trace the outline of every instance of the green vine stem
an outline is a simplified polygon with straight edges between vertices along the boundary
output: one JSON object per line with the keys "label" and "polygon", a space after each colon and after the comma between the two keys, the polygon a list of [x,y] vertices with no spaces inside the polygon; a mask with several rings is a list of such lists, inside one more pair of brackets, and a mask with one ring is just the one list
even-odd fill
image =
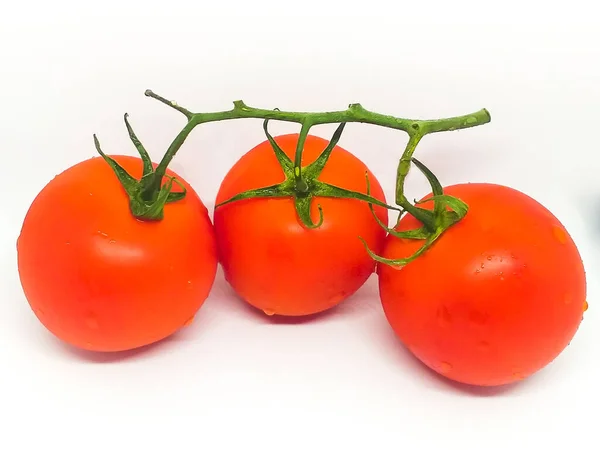
{"label": "green vine stem", "polygon": [[[163,218],[165,204],[183,199],[186,192],[172,192],[173,183],[182,184],[166,177],[168,181],[164,183],[167,167],[195,127],[203,123],[246,118],[263,119],[265,133],[271,144],[286,178],[283,183],[242,193],[218,205],[255,197],[293,197],[299,218],[306,227],[317,228],[323,221],[323,214],[319,204],[320,219],[315,225],[310,216],[310,207],[313,197],[353,198],[390,209],[414,214],[430,232],[436,229],[436,219],[430,212],[409,203],[404,194],[404,181],[411,166],[412,156],[420,139],[427,134],[473,127],[489,122],[489,113],[484,109],[467,115],[435,120],[416,120],[396,117],[369,111],[357,103],[350,104],[346,110],[327,112],[295,112],[276,109],[270,110],[251,107],[240,100],[233,102],[233,109],[215,112],[195,113],[147,89],[145,95],[161,102],[182,113],[187,118],[187,123],[172,142],[157,167],[153,169],[148,153],[135,134],[125,114],[125,122],[129,135],[143,162],[143,175],[139,181],[127,173],[116,161],[104,154],[95,135],[94,140],[97,151],[112,168],[130,198],[130,210],[136,218],[144,220],[159,220]],[[399,207],[388,205],[367,194],[348,190],[321,182],[317,179],[340,138],[346,124],[352,122],[365,123],[405,131],[411,137],[398,167],[396,202]],[[312,164],[305,167],[301,166],[303,147],[310,130],[314,125],[339,123],[329,144]],[[302,125],[293,161],[279,148],[267,129],[268,120],[294,122]]]}
{"label": "green vine stem", "polygon": [[[217,206],[234,201],[255,197],[294,197],[299,219],[309,228],[319,227],[323,220],[322,211],[319,205],[320,217],[318,224],[313,223],[310,217],[310,205],[313,197],[327,197],[352,198],[398,211],[411,209],[425,221],[425,215],[420,213],[421,209],[408,204],[405,200],[402,187],[397,188],[396,201],[401,208],[383,203],[368,194],[351,191],[323,183],[317,179],[347,123],[354,122],[365,123],[405,131],[410,135],[409,147],[415,147],[419,140],[424,134],[474,127],[489,121],[489,113],[484,109],[467,115],[435,120],[416,120],[396,117],[369,111],[357,103],[350,104],[346,110],[326,112],[298,112],[262,109],[248,106],[242,100],[234,101],[232,109],[215,112],[195,113],[147,89],[145,95],[155,99],[182,113],[187,118],[187,123],[170,145],[154,171],[147,153],[126,120],[130,136],[144,163],[144,174],[140,180],[134,179],[102,152],[95,136],[96,149],[111,166],[130,197],[131,212],[139,219],[161,220],[165,203],[179,200],[185,196],[185,192],[171,192],[174,179],[162,184],[168,166],[193,129],[203,123],[246,118],[263,119],[265,133],[271,144],[286,177],[285,181],[279,185],[266,187],[238,195]],[[318,125],[340,123],[331,141],[316,161],[305,167],[301,166],[303,146],[311,128]],[[267,130],[268,120],[294,122],[301,125],[298,143],[293,161],[279,149]],[[398,169],[398,173],[408,173],[411,153],[408,146]]]}

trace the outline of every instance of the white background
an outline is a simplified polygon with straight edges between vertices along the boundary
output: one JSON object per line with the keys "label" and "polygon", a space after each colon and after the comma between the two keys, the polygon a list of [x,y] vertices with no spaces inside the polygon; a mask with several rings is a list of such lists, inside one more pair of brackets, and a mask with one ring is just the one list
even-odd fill
{"label": "white background", "polygon": [[[262,448],[404,448],[517,449],[571,443],[582,449],[595,448],[597,441],[600,319],[597,311],[600,220],[599,138],[600,114],[600,29],[589,2],[569,1],[553,7],[547,2],[387,2],[268,1],[181,2],[176,0],[114,3],[53,1],[0,3],[0,143],[4,181],[0,219],[0,449],[40,448],[85,449]],[[60,344],[38,323],[21,292],[16,269],[16,241],[27,207],[45,183],[70,165],[94,155],[92,133],[98,133],[105,152],[135,154],[122,122],[124,111],[156,161],[185,122],[182,115],[142,95],[147,87],[195,111],[225,110],[236,98],[264,108],[329,110],[344,108],[349,102],[361,102],[366,108],[405,117],[434,118],[489,108],[493,122],[479,128],[425,137],[417,154],[444,182],[489,181],[511,185],[539,199],[561,219],[576,240],[588,270],[590,308],[572,345],[552,364],[531,379],[507,389],[471,389],[445,382],[411,359],[392,334],[379,305],[374,278],[354,297],[322,319],[298,325],[275,324],[240,304],[219,275],[212,294],[191,327],[153,348],[118,358],[81,354]],[[171,166],[193,184],[211,210],[220,180],[239,156],[265,138],[258,120],[211,124],[196,129]],[[392,199],[395,163],[407,138],[402,132],[352,124],[339,144],[361,157],[377,175]],[[409,193],[417,197],[426,192],[425,180],[411,175]],[[272,133],[294,131],[294,125],[273,125]],[[332,127],[314,129],[315,133],[329,138]]]}

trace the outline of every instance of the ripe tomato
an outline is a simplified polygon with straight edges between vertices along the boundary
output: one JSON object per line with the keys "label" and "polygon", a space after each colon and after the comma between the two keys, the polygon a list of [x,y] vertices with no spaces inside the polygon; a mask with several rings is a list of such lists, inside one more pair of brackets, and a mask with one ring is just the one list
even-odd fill
{"label": "ripe tomato", "polygon": [[[503,385],[528,377],[554,360],[570,342],[577,330],[586,308],[586,276],[580,255],[572,239],[558,219],[533,199],[514,189],[492,184],[461,184],[445,188],[444,193],[461,199],[469,205],[469,211],[464,219],[450,228],[422,255],[399,270],[384,264],[378,266],[380,295],[386,317],[399,338],[415,356],[432,369],[455,381],[481,386]],[[423,242],[398,239],[389,235],[381,256],[394,259],[411,256]],[[399,224],[397,230],[417,229],[421,223],[407,214]],[[431,209],[434,202],[424,203]]]}
{"label": "ripe tomato", "polygon": [[[74,346],[94,351],[119,351],[143,346],[167,337],[191,320],[209,294],[216,274],[217,252],[214,231],[206,208],[191,187],[178,177],[187,190],[185,199],[165,205],[165,215],[162,220],[153,222],[137,220],[129,211],[129,199],[109,165],[99,156],[77,164],[55,177],[35,198],[26,216],[18,242],[18,266],[23,289],[30,306],[45,327],[60,339]],[[115,160],[138,180],[142,172],[141,159],[127,156],[114,156]],[[176,176],[168,170],[167,175]]]}
{"label": "ripe tomato", "polygon": [[[372,249],[381,249],[386,233],[375,221],[366,202],[353,199],[314,197],[311,207],[312,220],[317,224],[319,217],[317,203],[322,206],[324,221],[320,227],[311,229],[304,227],[298,218],[293,197],[283,198],[254,198],[237,201],[217,207],[214,214],[214,220],[221,263],[227,280],[242,299],[269,315],[300,316],[315,314],[334,307],[359,289],[374,271],[375,265],[358,237],[363,237]],[[216,200],[218,204],[242,192],[283,182],[285,177],[269,142],[264,141],[244,155],[230,170],[221,184]],[[335,146],[319,180],[345,189],[366,193],[365,171],[371,183],[371,195],[384,203],[385,196],[379,183],[363,162],[339,146]],[[303,155],[303,167],[313,162],[329,143],[324,139],[309,134],[305,143]],[[275,140],[284,152],[293,160],[298,134],[277,136]],[[386,208],[375,206],[376,215],[387,225],[388,215]]]}

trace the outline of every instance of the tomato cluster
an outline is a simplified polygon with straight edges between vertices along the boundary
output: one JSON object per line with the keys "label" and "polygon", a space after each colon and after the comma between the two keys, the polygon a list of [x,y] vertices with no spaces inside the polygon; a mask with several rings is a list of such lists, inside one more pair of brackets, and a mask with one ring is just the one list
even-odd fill
{"label": "tomato cluster", "polygon": [[[171,103],[188,117],[188,124],[160,164],[153,164],[125,118],[130,136],[142,157],[104,155],[96,139],[99,155],[66,169],[46,185],[29,207],[18,241],[18,267],[24,294],[40,322],[64,343],[92,351],[115,352],[144,346],[168,337],[192,320],[210,293],[220,262],[226,279],[241,299],[268,315],[309,316],[333,308],[357,291],[375,271],[378,277],[380,297],[387,320],[403,344],[425,365],[453,380],[474,385],[502,385],[528,377],[555,359],[574,337],[587,307],[585,271],[577,247],[563,225],[544,206],[517,190],[496,184],[465,184],[442,187],[431,172],[411,156],[419,140],[428,132],[446,131],[439,122],[409,121],[407,126],[353,105],[348,115],[339,117],[403,129],[412,136],[399,166],[396,207],[388,205],[379,181],[360,159],[337,144],[345,121],[330,141],[309,134],[306,117],[300,133],[272,137],[265,128],[267,139],[243,155],[226,175],[217,194],[213,225],[205,205],[190,185],[165,167],[193,127],[213,116],[192,113]],[[408,205],[402,189],[409,166],[417,165],[429,179],[433,191],[421,201]],[[230,117],[293,118],[292,113],[278,114],[252,109],[238,101]],[[401,211],[396,227],[388,228],[389,210]],[[333,123],[339,115],[323,113],[321,123]],[[447,129],[457,128],[455,119]],[[472,126],[468,117],[463,127]]]}

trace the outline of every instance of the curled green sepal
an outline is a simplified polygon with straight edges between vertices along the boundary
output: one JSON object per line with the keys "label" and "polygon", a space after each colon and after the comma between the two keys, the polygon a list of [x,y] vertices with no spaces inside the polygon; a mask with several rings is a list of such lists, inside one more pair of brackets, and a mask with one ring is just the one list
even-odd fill
{"label": "curled green sepal", "polygon": [[389,259],[378,255],[371,250],[365,240],[361,237],[359,237],[371,258],[378,262],[386,264],[393,267],[402,267],[408,264],[423,254],[437,239],[441,234],[441,232],[436,232],[426,240],[422,246],[418,250],[408,257],[404,258],[394,259]]}
{"label": "curled green sepal", "polygon": [[225,205],[231,203],[242,200],[256,198],[283,198],[291,196],[291,190],[287,189],[281,185],[284,183],[281,184],[273,185],[262,188],[254,189],[242,192],[216,205],[216,207],[220,207]]}
{"label": "curled green sepal", "polygon": [[146,177],[153,173],[153,166],[150,157],[148,153],[143,145],[137,137],[134,131],[129,122],[127,113],[124,113],[124,119],[125,123],[130,139],[136,148],[142,160],[143,166],[143,173],[142,178]]}
{"label": "curled green sepal", "polygon": [[294,176],[294,165],[291,159],[285,153],[277,143],[268,130],[269,119],[265,119],[263,123],[263,129],[266,136],[270,144],[281,167],[287,179]]}
{"label": "curled green sepal", "polygon": [[[347,198],[362,201],[389,209],[400,211],[400,208],[389,205],[369,195],[349,190],[322,182],[317,179],[324,167],[341,136],[345,123],[340,123],[327,146],[314,162],[304,167],[302,172],[280,147],[268,131],[268,118],[263,123],[263,129],[286,179],[281,183],[242,192],[216,205],[217,208],[232,202],[255,198],[293,198],[297,215],[302,224],[307,228],[312,229],[320,227],[324,221],[324,215],[321,205],[318,205],[319,219],[315,224],[310,214],[313,197]],[[304,126],[305,132],[310,127]],[[300,185],[297,183],[300,178]]]}
{"label": "curled green sepal", "polygon": [[360,192],[349,190],[333,185],[316,180],[314,180],[312,184],[313,188],[312,195],[321,197],[340,198],[354,199],[366,202],[370,205],[374,204],[384,208],[397,211],[401,211],[401,208],[387,204],[374,197],[369,194],[364,194]]}
{"label": "curled green sepal", "polygon": [[339,141],[346,125],[343,121],[336,129],[329,143],[323,151],[316,160],[304,168],[303,172],[306,176],[310,178],[315,179],[321,174],[333,150]]}
{"label": "curled green sepal", "polygon": [[[144,220],[161,220],[164,216],[164,208],[165,204],[175,202],[183,199],[186,194],[186,188],[181,182],[173,177],[166,176],[167,182],[161,186],[159,190],[149,199],[145,199],[143,195],[145,188],[154,181],[155,173],[151,159],[144,147],[135,134],[128,120],[128,115],[124,114],[124,120],[130,139],[136,148],[140,156],[143,166],[143,173],[140,180],[135,179],[119,164],[112,158],[105,154],[102,150],[98,139],[95,133],[93,136],[95,147],[99,154],[112,169],[128,196],[129,200],[130,211],[136,218]],[[182,191],[176,192],[172,191],[174,182],[180,187]]]}
{"label": "curled green sepal", "polygon": [[322,208],[320,204],[317,205],[319,213],[319,221],[315,224],[312,219],[311,214],[311,206],[312,200],[310,196],[304,197],[297,196],[295,199],[295,207],[298,215],[304,226],[310,229],[318,228],[323,224],[324,218],[323,212]]}

